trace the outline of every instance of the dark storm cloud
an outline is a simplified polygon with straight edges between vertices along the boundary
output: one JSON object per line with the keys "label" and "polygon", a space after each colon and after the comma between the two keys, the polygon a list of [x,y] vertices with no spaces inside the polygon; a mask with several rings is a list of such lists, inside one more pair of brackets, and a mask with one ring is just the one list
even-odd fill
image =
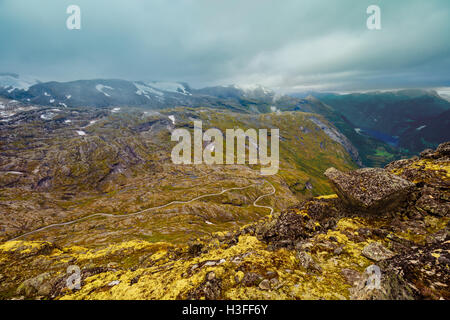
{"label": "dark storm cloud", "polygon": [[[34,75],[45,80],[55,79],[66,80],[85,78],[112,77],[131,79],[188,81],[195,86],[236,83],[244,84],[257,83],[285,91],[306,89],[347,90],[404,87],[410,86],[441,87],[450,86],[450,61],[449,22],[450,4],[448,0],[398,0],[394,1],[380,0],[270,0],[126,0],[70,0],[0,0],[0,70]],[[381,7],[382,30],[372,32],[366,28],[366,9],[372,3]],[[67,18],[66,9],[70,4],[80,5],[82,17],[82,30],[67,30],[65,22]]]}

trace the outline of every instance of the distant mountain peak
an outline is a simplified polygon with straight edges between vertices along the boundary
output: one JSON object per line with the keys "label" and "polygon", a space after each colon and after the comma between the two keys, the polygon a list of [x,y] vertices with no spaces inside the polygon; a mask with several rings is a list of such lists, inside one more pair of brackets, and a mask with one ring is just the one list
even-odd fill
{"label": "distant mountain peak", "polygon": [[13,73],[0,73],[0,88],[8,89],[11,92],[15,90],[16,89],[23,90],[27,90],[32,86],[40,82],[36,79],[30,76],[21,76],[17,74]]}

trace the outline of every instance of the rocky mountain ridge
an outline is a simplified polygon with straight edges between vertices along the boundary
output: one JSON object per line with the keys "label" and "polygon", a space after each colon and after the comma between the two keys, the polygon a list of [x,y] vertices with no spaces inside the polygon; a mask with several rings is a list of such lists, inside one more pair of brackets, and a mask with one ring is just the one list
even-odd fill
{"label": "rocky mountain ridge", "polygon": [[425,148],[434,147],[449,138],[449,103],[435,92],[423,90],[407,90],[339,95],[328,93],[313,93],[306,97],[302,94],[284,95],[258,85],[240,86],[236,85],[207,87],[195,89],[183,82],[133,81],[117,79],[99,79],[62,82],[40,82],[32,78],[11,74],[0,74],[0,97],[21,103],[26,106],[41,105],[59,109],[64,108],[90,107],[95,108],[121,108],[125,109],[137,107],[148,110],[156,110],[178,107],[211,108],[247,114],[275,113],[286,111],[298,111],[315,113],[324,116],[343,135],[338,139],[359,165],[370,166],[383,166],[393,160],[412,156]]}
{"label": "rocky mountain ridge", "polygon": [[375,138],[399,149],[403,149],[411,155],[418,153],[425,148],[435,148],[439,144],[449,139],[450,103],[443,97],[433,90],[411,89],[407,90],[398,90],[382,92],[372,92],[345,94],[316,94],[317,98],[331,107],[352,123],[358,134]]}
{"label": "rocky mountain ridge", "polygon": [[[147,81],[132,81],[117,79],[104,79],[82,80],[63,82],[52,81],[48,82],[41,82],[29,77],[24,77],[14,74],[0,74],[0,95],[7,99],[19,101],[23,103],[59,107],[105,107],[120,106],[143,107],[149,109],[160,109],[181,106],[196,106],[226,108],[231,109],[236,108],[244,112],[262,112],[270,111],[270,106],[260,110],[253,101],[258,100],[259,104],[272,104],[275,99],[275,94],[272,90],[259,86],[239,86],[235,85],[210,87],[199,89],[193,89],[188,84],[181,82]],[[252,108],[248,108],[251,104]]]}
{"label": "rocky mountain ridge", "polygon": [[[104,247],[90,249],[79,246],[61,247],[50,242],[28,241],[8,241],[0,244],[0,257],[1,275],[0,290],[3,298],[36,299],[450,299],[449,281],[450,247],[449,231],[450,197],[450,142],[441,145],[435,150],[426,150],[418,157],[394,162],[382,169],[360,173],[350,171],[345,174],[355,180],[351,189],[343,185],[337,187],[340,195],[329,195],[312,198],[238,229],[199,238],[185,245],[175,245],[164,242],[128,241]],[[71,265],[80,266],[81,288],[68,289],[66,268]],[[377,203],[390,195],[389,188],[403,190],[388,211],[379,211]],[[364,199],[364,195],[369,201],[364,206],[345,200],[352,198]],[[376,181],[383,181],[385,189],[378,189]],[[398,177],[390,184],[388,179],[392,174]],[[329,178],[337,182],[338,172]]]}
{"label": "rocky mountain ridge", "polygon": [[[327,121],[319,116],[322,127],[311,121],[312,114],[297,111],[265,114],[239,114],[224,110],[204,108],[177,108],[152,111],[139,109],[99,108],[59,108],[36,106],[23,106],[15,102],[0,123],[0,208],[4,214],[0,216],[0,239],[8,240],[46,226],[64,223],[99,213],[118,216],[112,219],[104,216],[84,220],[77,224],[55,227],[30,235],[27,239],[58,241],[62,245],[77,243],[85,245],[110,243],[127,239],[145,239],[150,241],[169,240],[173,242],[184,242],[192,237],[245,224],[267,214],[269,210],[252,205],[257,198],[272,191],[271,184],[277,189],[277,200],[264,198],[256,205],[269,205],[282,210],[300,199],[332,191],[322,173],[329,165],[344,170],[357,167],[342,145],[329,137],[323,127],[332,127]],[[280,169],[277,175],[268,178],[270,185],[258,174],[258,165],[175,165],[171,160],[171,150],[176,143],[171,141],[171,132],[179,127],[192,132],[194,121],[202,121],[204,129],[217,128],[224,132],[228,128],[280,128]],[[172,202],[194,199],[203,196],[199,201],[157,208]],[[217,193],[233,188],[242,188],[222,193]],[[143,211],[147,214],[134,214]]]}

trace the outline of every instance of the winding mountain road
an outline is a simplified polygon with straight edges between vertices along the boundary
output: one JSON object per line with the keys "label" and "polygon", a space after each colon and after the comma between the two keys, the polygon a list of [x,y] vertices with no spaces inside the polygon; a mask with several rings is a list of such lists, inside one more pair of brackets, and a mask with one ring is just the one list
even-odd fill
{"label": "winding mountain road", "polygon": [[263,181],[267,182],[272,188],[272,192],[260,196],[253,202],[253,206],[255,207],[262,208],[270,209],[270,213],[271,215],[274,211],[273,207],[269,206],[258,205],[257,202],[265,197],[270,196],[275,194],[276,190],[275,188],[269,181],[265,180]]}
{"label": "winding mountain road", "polygon": [[180,201],[176,200],[163,205],[149,208],[139,211],[132,213],[120,215],[104,213],[97,213],[93,214],[66,222],[60,223],[51,224],[37,229],[23,234],[16,237],[8,240],[8,241],[12,241],[17,240],[26,236],[37,233],[41,231],[56,227],[64,226],[73,224],[92,218],[97,217],[120,218],[128,217],[137,215],[145,213],[149,211],[154,210],[160,209],[176,204],[187,204],[208,197],[221,195],[227,192],[235,190],[242,190],[247,189],[260,184],[267,183],[271,186],[273,190],[269,193],[260,196],[253,202],[253,206],[259,208],[263,208],[270,209],[270,214],[272,214],[274,210],[273,207],[260,205],[256,203],[265,197],[275,194],[276,191],[273,185],[268,181],[264,179],[263,183],[257,183],[253,184],[243,187],[235,187],[222,190],[221,192],[202,195],[186,201]]}

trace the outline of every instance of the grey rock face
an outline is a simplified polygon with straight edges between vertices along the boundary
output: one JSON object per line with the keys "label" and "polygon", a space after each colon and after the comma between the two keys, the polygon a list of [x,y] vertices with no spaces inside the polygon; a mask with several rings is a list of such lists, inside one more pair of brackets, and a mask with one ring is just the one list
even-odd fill
{"label": "grey rock face", "polygon": [[325,176],[329,179],[337,194],[346,205],[363,211],[382,212],[387,210],[394,209],[403,201],[414,188],[414,184],[406,180],[388,172],[389,171],[379,168],[366,168],[360,169],[347,173],[342,172],[334,168],[330,168],[325,171]]}
{"label": "grey rock face", "polygon": [[318,126],[327,135],[333,140],[342,145],[356,163],[360,166],[362,166],[362,164],[358,151],[354,145],[350,142],[346,136],[341,133],[335,128],[331,126],[328,126],[317,118],[312,116],[309,120]]}
{"label": "grey rock face", "polygon": [[366,272],[361,280],[358,281],[355,286],[349,289],[350,293],[350,299],[353,300],[413,300],[417,298],[415,291],[408,285],[401,275],[392,273],[382,275],[379,287],[374,288],[368,285],[369,277]]}
{"label": "grey rock face", "polygon": [[450,157],[450,142],[446,142],[441,144],[440,144],[436,150],[428,149],[425,150],[420,153],[420,157],[423,159],[437,159],[445,157],[447,158]]}
{"label": "grey rock face", "polygon": [[394,253],[380,244],[375,242],[371,243],[365,247],[362,251],[362,255],[369,259],[370,259],[377,262],[388,259],[396,255]]}

